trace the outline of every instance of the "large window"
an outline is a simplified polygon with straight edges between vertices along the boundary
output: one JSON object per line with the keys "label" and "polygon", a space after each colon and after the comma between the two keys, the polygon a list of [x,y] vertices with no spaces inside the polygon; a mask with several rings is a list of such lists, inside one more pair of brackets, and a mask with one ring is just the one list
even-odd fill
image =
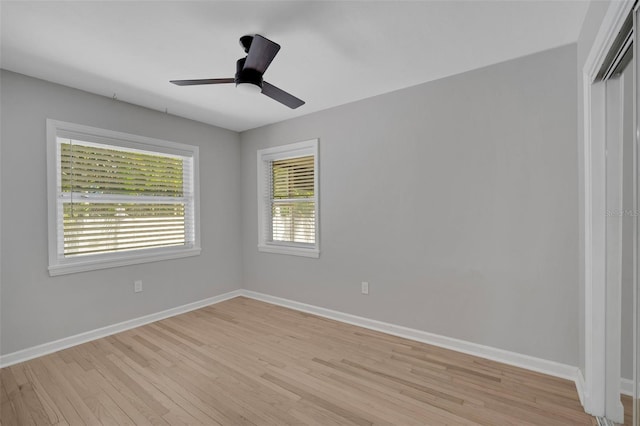
{"label": "large window", "polygon": [[317,139],[294,144],[261,150],[258,151],[258,166],[259,242],[258,247],[259,251],[315,257],[319,257],[318,226],[318,158]]}
{"label": "large window", "polygon": [[197,180],[197,147],[56,121],[48,119],[49,239],[49,272],[53,275],[195,255],[199,254]]}

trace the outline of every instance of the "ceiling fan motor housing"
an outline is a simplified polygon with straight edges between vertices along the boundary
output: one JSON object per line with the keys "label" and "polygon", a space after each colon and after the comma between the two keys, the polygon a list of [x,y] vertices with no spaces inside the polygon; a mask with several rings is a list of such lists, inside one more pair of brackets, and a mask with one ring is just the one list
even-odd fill
{"label": "ceiling fan motor housing", "polygon": [[254,69],[248,68],[244,68],[246,58],[242,58],[237,61],[237,68],[235,79],[236,86],[240,84],[252,84],[261,88],[262,88],[263,84],[263,80],[262,73]]}

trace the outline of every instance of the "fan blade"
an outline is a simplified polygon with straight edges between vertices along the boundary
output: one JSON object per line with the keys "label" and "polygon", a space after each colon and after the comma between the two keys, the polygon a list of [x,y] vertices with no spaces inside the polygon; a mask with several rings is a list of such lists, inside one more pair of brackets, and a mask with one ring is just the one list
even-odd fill
{"label": "fan blade", "polygon": [[215,84],[234,83],[236,79],[232,78],[219,78],[217,79],[207,79],[185,80],[173,80],[169,82],[179,86],[203,85],[211,84]]}
{"label": "fan blade", "polygon": [[295,109],[306,103],[298,98],[282,90],[277,87],[270,84],[263,80],[262,90],[262,94],[263,94],[293,109]]}
{"label": "fan blade", "polygon": [[280,49],[280,45],[257,34],[253,36],[253,38],[244,65],[244,69],[250,68],[256,70],[261,73],[264,73]]}

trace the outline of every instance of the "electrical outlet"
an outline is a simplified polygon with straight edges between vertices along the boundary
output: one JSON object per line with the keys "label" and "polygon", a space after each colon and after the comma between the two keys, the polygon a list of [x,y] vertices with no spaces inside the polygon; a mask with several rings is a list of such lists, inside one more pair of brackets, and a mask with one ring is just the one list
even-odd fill
{"label": "electrical outlet", "polygon": [[362,282],[361,285],[361,290],[362,294],[367,295],[369,294],[369,283],[367,282]]}
{"label": "electrical outlet", "polygon": [[142,280],[137,280],[135,281],[134,282],[134,292],[142,292],[143,290],[142,284]]}

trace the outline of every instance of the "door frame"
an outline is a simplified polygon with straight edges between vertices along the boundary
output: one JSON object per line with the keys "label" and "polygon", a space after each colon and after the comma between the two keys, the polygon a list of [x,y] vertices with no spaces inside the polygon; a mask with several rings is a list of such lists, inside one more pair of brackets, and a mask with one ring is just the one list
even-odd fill
{"label": "door frame", "polygon": [[585,307],[585,367],[584,388],[582,392],[583,406],[588,413],[597,416],[605,416],[606,386],[606,250],[606,125],[606,112],[605,82],[595,82],[597,75],[626,19],[633,10],[635,0],[613,1],[609,6],[583,68],[584,137],[582,142],[584,174],[584,203],[581,207],[584,212],[584,271]]}

